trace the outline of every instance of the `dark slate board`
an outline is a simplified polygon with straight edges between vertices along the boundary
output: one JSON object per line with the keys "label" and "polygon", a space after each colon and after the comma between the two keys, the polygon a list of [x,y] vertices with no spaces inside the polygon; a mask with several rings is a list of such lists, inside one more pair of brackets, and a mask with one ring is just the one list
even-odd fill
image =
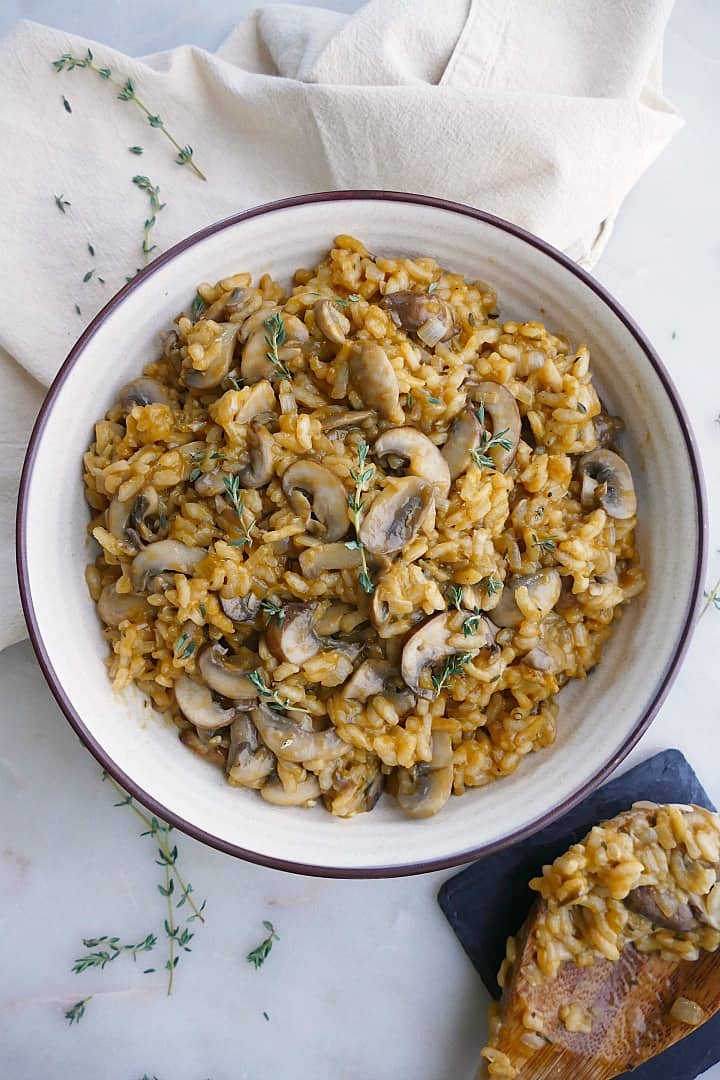
{"label": "dark slate board", "polygon": [[[715,809],[688,762],[678,750],[668,750],[658,754],[604,785],[562,818],[518,845],[488,856],[445,882],[439,892],[438,901],[459,940],[492,997],[500,998],[496,975],[504,956],[506,939],[517,932],[526,917],[536,895],[528,887],[528,881],[570,845],[580,840],[594,825],[627,809],[636,801],[691,803]],[[692,1080],[720,1060],[720,1012],[710,1020],[661,1055],[624,1076],[635,1080]]]}

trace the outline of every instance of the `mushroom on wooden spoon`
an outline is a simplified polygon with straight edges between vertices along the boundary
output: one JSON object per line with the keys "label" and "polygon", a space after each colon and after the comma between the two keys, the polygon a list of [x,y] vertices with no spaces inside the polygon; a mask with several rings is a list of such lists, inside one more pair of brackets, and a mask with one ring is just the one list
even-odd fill
{"label": "mushroom on wooden spoon", "polygon": [[[720,934],[720,864],[717,860],[720,825],[719,816],[693,806],[659,807],[645,803],[599,827],[633,829],[657,842],[660,812],[671,811],[687,823],[688,815],[702,815],[703,849],[680,840],[682,829],[666,841],[668,884],[623,886],[619,871],[611,894],[620,913],[624,905],[626,922],[616,916],[604,933],[606,948],[616,948],[617,960],[597,955],[581,964],[569,958],[559,963],[554,975],[542,973],[537,964],[538,950],[547,948],[548,915],[556,921],[571,918],[575,900],[579,921],[559,924],[574,927],[580,941],[595,895],[602,902],[603,892],[572,890],[572,861],[581,867],[586,843],[594,831],[546,870],[539,882],[550,881],[557,866],[568,868],[567,899],[550,898],[537,901],[518,936],[505,979],[498,1018],[492,1022],[491,1044],[483,1050],[492,1077],[512,1076],[519,1080],[609,1080],[637,1067],[678,1041],[720,1009]],[[710,943],[705,946],[692,945],[698,959],[687,959],[667,947],[648,949],[653,936],[664,933]],[[608,852],[606,896],[613,887],[611,857],[636,859],[639,852]],[[663,861],[651,860],[642,871],[639,877],[663,877]],[[701,889],[698,895],[679,887],[682,881],[693,882]]]}

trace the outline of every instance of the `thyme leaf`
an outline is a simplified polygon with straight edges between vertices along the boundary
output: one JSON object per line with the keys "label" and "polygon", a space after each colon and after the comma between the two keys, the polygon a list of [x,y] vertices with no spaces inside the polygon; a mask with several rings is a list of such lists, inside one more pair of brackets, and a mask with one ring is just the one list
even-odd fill
{"label": "thyme leaf", "polygon": [[88,997],[77,1002],[64,1013],[65,1020],[66,1018],[70,1027],[73,1023],[78,1024],[85,1014],[87,1003],[91,1000],[92,995],[88,996]]}
{"label": "thyme leaf", "polygon": [[273,942],[279,940],[279,938],[271,922],[264,920],[263,925],[268,933],[267,937],[254,949],[249,952],[246,957],[247,961],[253,965],[256,970],[263,966],[271,951],[273,946]]}
{"label": "thyme leaf", "polygon": [[269,687],[266,683],[261,672],[258,669],[247,674],[249,681],[256,687],[262,698],[274,708],[284,711],[291,711],[309,714],[309,710],[305,708],[293,705],[288,698],[283,699],[277,689]]}
{"label": "thyme leaf", "polygon": [[150,239],[152,230],[156,224],[157,214],[167,205],[160,202],[159,194],[160,190],[159,186],[153,184],[147,176],[137,175],[132,178],[132,182],[140,189],[147,193],[150,203],[150,216],[144,221],[143,234],[142,253],[146,264],[151,253],[155,250],[157,245],[150,245]]}
{"label": "thyme leaf", "polygon": [[280,313],[277,313],[269,319],[265,320],[263,324],[266,331],[265,342],[267,346],[266,357],[273,365],[282,378],[291,380],[292,374],[280,358],[278,350],[286,342],[286,328]]}
{"label": "thyme leaf", "polygon": [[473,658],[473,653],[463,653],[450,656],[446,659],[441,672],[438,676],[432,675],[432,682],[436,698],[450,678],[462,672],[464,668]]}

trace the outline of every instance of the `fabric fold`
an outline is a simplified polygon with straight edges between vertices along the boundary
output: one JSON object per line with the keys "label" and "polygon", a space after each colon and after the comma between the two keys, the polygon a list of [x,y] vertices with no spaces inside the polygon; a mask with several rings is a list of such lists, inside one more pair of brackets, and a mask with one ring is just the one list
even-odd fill
{"label": "fabric fold", "polygon": [[[0,388],[11,445],[26,444],[33,397],[19,390],[15,365],[47,387],[76,338],[104,303],[143,265],[144,221],[152,214],[147,193],[132,177],[146,175],[163,205],[151,230],[152,255],[220,217],[272,199],[334,188],[376,188],[425,193],[481,207],[532,230],[589,266],[599,257],[623,198],[680,126],[680,118],[661,93],[660,57],[670,0],[557,0],[549,5],[527,0],[446,0],[440,10],[434,0],[372,0],[352,15],[282,4],[261,9],[237,26],[215,55],[188,46],[141,59],[26,21],[0,42],[0,135],[4,149],[0,185],[0,304]],[[176,162],[177,151],[132,101],[118,101],[118,88],[129,78],[153,117],[159,115],[181,147],[190,146],[207,182]],[[0,648],[17,639],[22,625],[10,563],[0,567]],[[12,453],[0,463],[0,531],[7,536],[19,465]],[[90,47],[96,66],[111,69],[110,81],[88,68],[56,72],[51,63],[67,52],[82,60]]]}

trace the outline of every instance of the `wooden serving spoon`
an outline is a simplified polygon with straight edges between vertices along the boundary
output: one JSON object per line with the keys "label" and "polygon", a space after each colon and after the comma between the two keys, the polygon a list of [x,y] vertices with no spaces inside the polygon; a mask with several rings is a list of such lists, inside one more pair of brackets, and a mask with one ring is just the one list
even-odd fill
{"label": "wooden serving spoon", "polygon": [[[632,944],[626,946],[617,962],[601,959],[584,968],[569,961],[562,964],[555,978],[543,978],[534,985],[528,974],[534,969],[534,929],[547,908],[541,899],[534,906],[517,939],[516,957],[500,1003],[502,1026],[495,1046],[506,1054],[517,1069],[517,1080],[610,1080],[657,1055],[694,1030],[694,1026],[674,1019],[670,1011],[679,996],[699,1005],[708,1020],[720,1007],[720,949],[711,953],[702,950],[698,960],[668,959],[659,952],[639,953]],[[568,1031],[557,1014],[561,1006],[576,1003],[593,1016],[592,1030],[589,1034]],[[528,1029],[522,1021],[528,1010],[536,1016],[548,1041],[537,1050],[527,1045]],[[477,1077],[486,1075],[482,1065]]]}

